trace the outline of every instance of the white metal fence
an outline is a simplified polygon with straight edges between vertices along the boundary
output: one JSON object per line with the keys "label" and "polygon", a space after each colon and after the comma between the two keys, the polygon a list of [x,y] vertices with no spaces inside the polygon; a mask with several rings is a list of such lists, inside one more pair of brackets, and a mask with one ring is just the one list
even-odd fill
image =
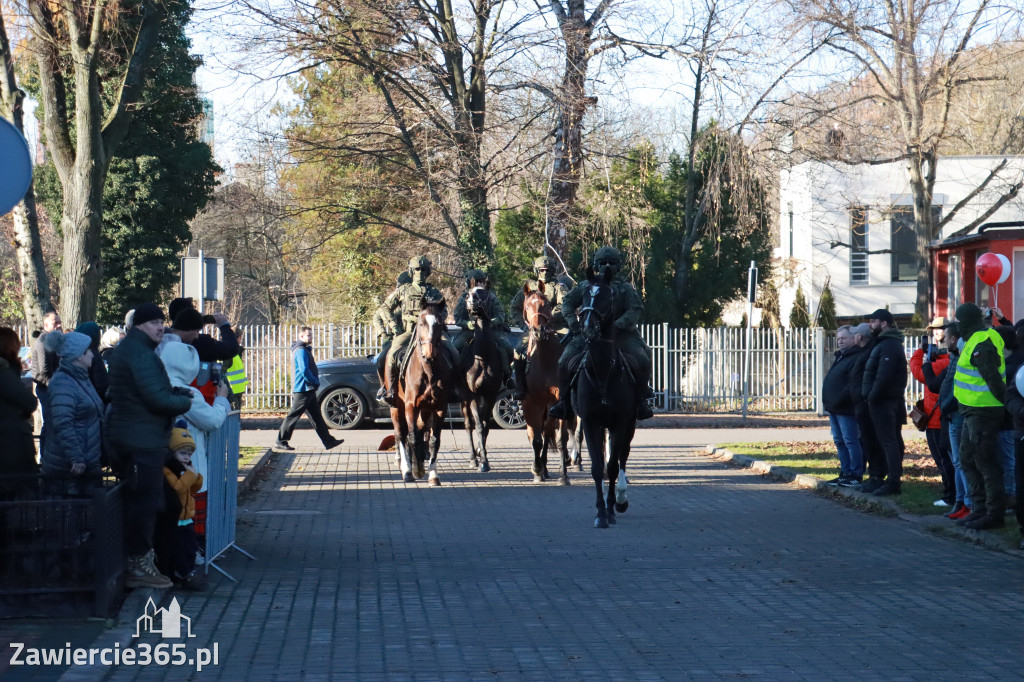
{"label": "white metal fence", "polygon": [[[639,330],[653,350],[653,384],[659,411],[697,413],[738,411],[742,403],[745,330],[737,328],[672,328],[667,325],[643,325]],[[748,410],[758,412],[820,411],[821,383],[832,362],[835,345],[835,333],[815,328],[752,330],[751,377]],[[287,411],[291,397],[291,347],[298,335],[299,325],[242,325],[235,329],[245,350],[244,359],[249,382],[244,411]],[[329,358],[365,358],[376,354],[380,348],[370,324],[342,325],[313,325],[313,353],[319,361]],[[907,388],[908,405],[921,397],[922,385],[911,378]],[[918,343],[918,336],[908,331],[905,340],[908,358]],[[25,340],[25,329],[17,329]]]}

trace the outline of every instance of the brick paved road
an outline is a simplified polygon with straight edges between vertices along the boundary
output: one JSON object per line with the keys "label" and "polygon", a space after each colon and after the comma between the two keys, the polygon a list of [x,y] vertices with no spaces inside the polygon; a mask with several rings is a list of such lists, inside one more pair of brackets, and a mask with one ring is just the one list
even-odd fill
{"label": "brick paved road", "polygon": [[[472,473],[462,452],[443,455],[441,489],[401,484],[391,457],[363,451],[286,455],[240,517],[239,544],[259,557],[253,563],[236,554],[223,563],[240,582],[217,581],[215,590],[183,599],[183,612],[193,618],[194,646],[219,645],[220,665],[193,678],[255,681],[276,679],[426,680],[705,679],[814,680],[1018,680],[1024,655],[1024,563],[1015,557],[924,534],[905,522],[858,512],[800,490],[720,465],[689,449],[650,446],[635,450],[630,469],[631,507],[610,530],[594,530],[590,476],[574,473],[571,489],[531,483],[525,447],[494,451],[490,475]],[[107,679],[184,679],[181,669],[120,669]]]}

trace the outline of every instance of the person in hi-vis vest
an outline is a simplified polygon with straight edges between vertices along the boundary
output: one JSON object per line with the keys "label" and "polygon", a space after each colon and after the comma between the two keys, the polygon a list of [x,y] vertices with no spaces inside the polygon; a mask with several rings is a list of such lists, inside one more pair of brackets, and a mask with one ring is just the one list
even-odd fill
{"label": "person in hi-vis vest", "polygon": [[956,522],[972,529],[985,529],[1004,526],[1005,494],[1003,470],[999,460],[1000,446],[998,437],[1005,411],[1004,404],[1006,389],[1004,345],[1001,335],[986,325],[981,309],[973,303],[964,303],[956,309],[956,316],[962,335],[961,341],[964,345],[957,363],[954,378],[954,394],[963,418],[959,444],[960,461],[968,485],[968,495],[974,502],[971,513]]}
{"label": "person in hi-vis vest", "polygon": [[244,352],[244,348],[240,348],[239,354],[234,357],[229,365],[224,368],[224,377],[231,389],[229,400],[232,410],[241,410],[243,395],[247,389],[249,383],[241,357],[241,353]]}

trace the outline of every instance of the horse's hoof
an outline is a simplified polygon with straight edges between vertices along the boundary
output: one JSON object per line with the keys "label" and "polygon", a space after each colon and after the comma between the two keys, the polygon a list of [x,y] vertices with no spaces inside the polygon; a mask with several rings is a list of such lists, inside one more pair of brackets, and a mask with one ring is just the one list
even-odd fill
{"label": "horse's hoof", "polygon": [[413,483],[415,479],[414,478],[411,472],[406,472],[403,477],[403,481],[406,483]]}
{"label": "horse's hoof", "polygon": [[618,502],[615,503],[615,508],[617,512],[622,513],[628,509],[629,505],[629,501],[625,501],[620,503]]}
{"label": "horse's hoof", "polygon": [[475,456],[471,457],[470,462],[471,466],[475,468],[479,466],[479,462],[478,457],[474,455]]}
{"label": "horse's hoof", "polygon": [[561,476],[558,481],[558,485],[561,486],[569,486],[571,485],[568,476]]}
{"label": "horse's hoof", "polygon": [[439,478],[435,477],[429,479],[428,484],[431,487],[440,487],[441,485]]}
{"label": "horse's hoof", "polygon": [[486,473],[490,471],[490,466],[488,461],[485,461],[480,464],[479,468],[479,472],[482,473]]}
{"label": "horse's hoof", "polygon": [[614,525],[618,522],[614,513],[609,513],[607,519],[608,524],[610,525]]}
{"label": "horse's hoof", "polygon": [[536,483],[540,483],[544,482],[544,481],[543,477],[539,474],[534,474],[533,477],[533,482]]}
{"label": "horse's hoof", "polygon": [[578,462],[576,463],[577,471],[580,472],[584,471],[584,468],[582,462]]}
{"label": "horse's hoof", "polygon": [[595,518],[594,527],[597,528],[608,528],[609,526],[608,522],[606,518],[600,515]]}

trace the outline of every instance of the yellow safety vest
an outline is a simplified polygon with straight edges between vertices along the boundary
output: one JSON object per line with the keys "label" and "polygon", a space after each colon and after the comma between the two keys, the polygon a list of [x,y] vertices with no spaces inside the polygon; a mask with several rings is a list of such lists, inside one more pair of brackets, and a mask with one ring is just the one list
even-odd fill
{"label": "yellow safety vest", "polygon": [[970,407],[994,407],[1004,405],[992,393],[976,367],[971,362],[973,351],[979,343],[990,339],[995,346],[1000,356],[1000,373],[1005,381],[1005,372],[1004,343],[998,332],[992,329],[975,332],[966,343],[957,363],[954,379],[954,396],[960,404]]}
{"label": "yellow safety vest", "polygon": [[249,382],[240,356],[236,355],[229,366],[225,369],[225,376],[234,394],[243,394],[247,388]]}

